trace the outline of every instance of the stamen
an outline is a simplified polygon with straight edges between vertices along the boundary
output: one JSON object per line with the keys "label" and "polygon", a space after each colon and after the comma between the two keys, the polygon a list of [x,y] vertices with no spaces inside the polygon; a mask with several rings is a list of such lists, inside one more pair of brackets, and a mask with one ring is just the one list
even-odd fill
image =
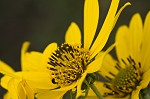
{"label": "stamen", "polygon": [[86,50],[83,48],[82,48],[78,45],[73,46],[66,43],[64,44],[62,44],[60,48],[59,46],[58,49],[54,52],[52,54],[49,59],[49,60],[48,64],[52,66],[48,67],[49,70],[52,71],[53,77],[54,77],[52,81],[52,83],[57,84],[61,87],[70,85],[71,84],[76,81],[77,81],[77,79],[81,77],[81,74],[85,71],[87,67],[86,67],[89,62],[90,62],[89,59],[90,54],[88,50]]}
{"label": "stamen", "polygon": [[107,72],[116,78],[112,79],[110,77],[106,76],[106,78],[110,80],[109,84],[104,84],[104,85],[107,89],[111,90],[110,92],[106,92],[104,96],[110,96],[120,98],[125,96],[131,93],[136,87],[137,86],[138,86],[141,80],[141,75],[142,77],[141,73],[140,68],[141,70],[141,64],[139,61],[137,65],[136,62],[135,63],[134,59],[131,58],[131,57],[130,55],[127,59],[127,61],[130,63],[128,64],[127,64],[124,59],[122,59],[121,60],[126,66],[125,68],[121,68],[121,67],[117,62],[115,66],[115,67],[118,71],[118,74],[116,75],[111,72]]}
{"label": "stamen", "polygon": [[112,79],[110,77],[106,76],[104,77],[111,81]]}
{"label": "stamen", "polygon": [[125,61],[122,59],[120,60],[126,65],[127,65]]}
{"label": "stamen", "polygon": [[111,72],[108,73],[115,77],[116,75]]}

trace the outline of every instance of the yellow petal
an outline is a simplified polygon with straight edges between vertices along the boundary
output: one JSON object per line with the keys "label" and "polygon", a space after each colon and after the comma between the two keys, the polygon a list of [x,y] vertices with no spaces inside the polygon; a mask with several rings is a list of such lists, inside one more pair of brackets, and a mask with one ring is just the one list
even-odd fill
{"label": "yellow petal", "polygon": [[0,73],[4,73],[5,75],[4,71],[5,73],[6,71],[12,73],[15,71],[8,65],[2,61],[0,59]]}
{"label": "yellow petal", "polygon": [[26,59],[25,54],[27,51],[30,44],[30,42],[27,42],[27,41],[23,43],[21,51],[21,66],[23,71],[25,69],[27,65],[26,64],[26,60],[25,62]]}
{"label": "yellow petal", "polygon": [[18,83],[19,85],[20,80],[12,78],[12,80],[11,78],[8,84],[8,91],[10,95],[10,97],[15,99],[19,99],[17,91]]}
{"label": "yellow petal", "polygon": [[142,64],[144,73],[149,67],[150,69],[149,63],[150,59],[149,54],[150,56],[150,50],[149,52],[150,46],[149,40],[150,34],[150,28],[149,30],[150,22],[150,11],[149,11],[145,19],[144,25],[143,40],[141,53],[142,55]]}
{"label": "yellow petal", "polygon": [[101,68],[104,57],[104,56],[112,50],[116,44],[116,43],[112,45],[103,53],[100,53],[96,56],[95,60],[91,62],[88,66],[86,71],[89,73],[92,73],[97,71],[101,69],[99,68]]}
{"label": "yellow petal", "polygon": [[9,76],[4,76],[1,78],[1,82],[0,83],[2,84],[0,84],[3,88],[8,89],[8,85],[9,81],[13,78]]}
{"label": "yellow petal", "polygon": [[15,71],[8,65],[2,61],[0,59],[0,73],[2,73],[4,75],[8,75],[15,78],[19,78],[17,77],[19,76],[15,75]]}
{"label": "yellow petal", "polygon": [[66,92],[67,91],[58,91],[60,92],[56,91],[44,91],[46,92],[37,93],[35,97],[38,99],[64,99],[62,98],[63,96]]}
{"label": "yellow petal", "polygon": [[66,91],[72,89],[76,87],[78,83],[78,81],[75,82],[68,86],[65,86],[61,88],[54,90],[55,91]]}
{"label": "yellow petal", "polygon": [[131,98],[132,99],[139,99],[139,93],[141,89],[140,85],[139,87],[138,85],[134,91],[132,91]]}
{"label": "yellow petal", "polygon": [[129,28],[126,26],[121,26],[118,30],[116,36],[116,40],[118,43],[118,45],[116,47],[116,52],[118,57],[121,63],[121,59],[126,59],[130,55],[135,61],[139,61],[140,59],[140,49],[141,51],[140,47],[141,49],[142,37],[143,33],[142,32],[143,28],[142,26],[142,22],[141,18],[139,14],[136,14],[132,17]]}
{"label": "yellow petal", "polygon": [[147,70],[147,71],[143,73],[142,78],[140,82],[140,85],[142,89],[146,88],[148,85],[150,81],[150,69]]}
{"label": "yellow petal", "polygon": [[[122,11],[126,6],[130,5],[130,3],[126,3],[118,12],[117,15],[116,12],[118,7],[118,4],[120,0],[112,0],[112,2],[108,13],[105,20],[103,25],[100,31],[100,32],[97,37],[91,48],[91,52],[93,52],[92,58],[93,57],[98,53],[98,52],[102,50],[102,49],[106,43],[110,34],[116,23],[116,22]],[[115,15],[116,14],[116,17]]]}
{"label": "yellow petal", "polygon": [[84,48],[89,49],[90,46],[93,40],[94,36],[95,35],[98,22],[99,14],[99,7],[98,0],[85,0],[84,11]]}
{"label": "yellow petal", "polygon": [[51,55],[57,48],[57,43],[52,43],[48,45],[45,49],[43,53],[43,55],[42,59],[43,57],[42,61],[43,67],[44,65],[46,69],[46,67],[48,62]]}
{"label": "yellow petal", "polygon": [[28,84],[34,88],[43,89],[52,89],[57,87],[57,85],[52,83],[52,77],[51,76],[53,75],[51,75],[46,72],[20,72],[20,73],[25,80],[26,80]]}
{"label": "yellow petal", "polygon": [[[99,74],[101,74],[105,78],[107,79],[107,77],[112,78],[113,80],[114,76],[110,74],[110,72],[113,73],[114,75],[117,75],[118,72],[118,69],[115,68],[117,62],[115,59],[113,59],[113,57],[110,54],[106,54],[102,63],[102,67],[100,68],[100,70],[99,70]],[[106,77],[106,76],[108,76]],[[104,53],[104,52],[103,52]]]}
{"label": "yellow petal", "polygon": [[22,66],[22,70],[25,71],[42,71],[46,68],[42,65],[42,53],[33,51],[32,52],[28,52],[24,53],[24,60],[23,61],[24,65]]}
{"label": "yellow petal", "polygon": [[79,79],[79,82],[77,86],[77,91],[76,98],[79,98],[77,97],[82,96],[82,92],[81,88],[82,84],[86,77],[87,73],[86,71],[81,75],[81,79]]}
{"label": "yellow petal", "polygon": [[4,95],[3,99],[11,99],[10,93],[8,92],[5,94]]}
{"label": "yellow petal", "polygon": [[22,47],[21,54],[21,67],[23,71],[42,71],[44,67],[42,64],[42,53],[33,51],[31,52],[27,52],[28,48],[30,44],[29,42],[24,42]]}
{"label": "yellow petal", "polygon": [[[113,23],[114,19],[118,6],[120,0],[112,0],[109,10],[104,22],[99,34],[93,44],[91,48],[91,51],[93,54],[92,58],[93,57],[100,51],[101,51],[101,50],[104,46],[107,40],[111,30],[112,30]],[[99,50],[96,50],[98,46]]]}
{"label": "yellow petal", "polygon": [[[107,92],[111,92],[111,90],[110,90],[105,87],[104,88],[104,84],[105,83],[96,81],[95,83],[94,81],[94,84],[98,90],[101,94],[103,97],[104,95],[104,93]],[[90,89],[87,97],[85,98],[88,99],[98,99],[96,95],[95,94],[92,89]],[[129,96],[127,96],[123,98],[118,98],[108,97],[104,97],[104,99],[129,99]],[[135,99],[137,98],[132,98]]]}
{"label": "yellow petal", "polygon": [[34,99],[34,93],[30,86],[27,84],[25,80],[21,80],[23,81],[20,81],[17,88],[18,92],[18,95],[20,99]]}
{"label": "yellow petal", "polygon": [[115,25],[121,13],[127,6],[131,5],[130,1],[129,3],[128,1],[127,3],[123,5],[117,13],[114,19],[114,24],[112,28],[114,28]]}
{"label": "yellow petal", "polygon": [[[141,60],[139,58],[140,56],[139,55],[141,48],[142,39],[143,31],[143,26],[141,17],[138,13],[136,14],[132,17],[132,18],[130,22],[129,28],[129,32],[128,36],[129,34],[128,38],[129,40],[128,45],[130,45],[129,48],[129,52],[132,58],[138,61]],[[127,36],[127,33],[126,34]]]}
{"label": "yellow petal", "polygon": [[116,42],[118,42],[117,46],[116,47],[116,51],[118,58],[120,61],[120,63],[122,58],[125,59],[128,57],[129,57],[130,54],[129,49],[129,45],[131,42],[129,44],[129,37],[130,33],[129,35],[129,30],[127,26],[121,26],[117,31],[116,38]]}
{"label": "yellow petal", "polygon": [[66,34],[65,38],[65,42],[72,45],[77,44],[81,44],[81,33],[79,28],[77,24],[73,22],[72,22],[67,31]]}

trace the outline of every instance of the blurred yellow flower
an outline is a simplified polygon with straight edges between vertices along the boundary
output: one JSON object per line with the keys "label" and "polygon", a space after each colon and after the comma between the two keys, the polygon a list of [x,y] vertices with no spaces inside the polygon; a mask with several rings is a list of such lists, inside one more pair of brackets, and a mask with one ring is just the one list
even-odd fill
{"label": "blurred yellow flower", "polygon": [[[34,51],[28,52],[27,51],[28,48],[30,44],[29,42],[24,42],[23,47],[22,45],[21,56],[21,67],[22,71],[18,71],[16,72],[8,65],[1,60],[0,61],[0,74],[1,72],[4,76],[1,79],[0,85],[7,90],[9,91],[4,95],[4,99],[28,99],[34,99],[35,95],[34,94],[40,91],[41,91],[40,89],[46,88],[44,89],[46,89],[54,87],[54,88],[57,87],[52,85],[54,84],[51,84],[51,79],[49,79],[49,74],[44,70],[46,69],[42,63],[42,60],[43,54],[39,52]],[[40,99],[45,99],[43,98],[37,98]],[[44,90],[42,90],[42,91],[46,91]],[[20,98],[21,97],[23,98]]]}
{"label": "blurred yellow flower", "polygon": [[1,82],[0,85],[7,90],[9,91],[4,95],[4,97],[2,98],[7,99],[34,99],[34,93],[33,91],[27,83],[21,76],[22,75],[18,75],[19,73],[20,72],[16,72],[6,64],[0,60],[0,72],[4,74],[4,75],[6,75],[1,78]]}
{"label": "blurred yellow flower", "polygon": [[[28,42],[25,42],[22,49],[22,72],[15,74],[17,75],[26,80],[26,81],[34,92],[34,93],[39,92],[36,94],[36,98],[41,99],[46,99],[50,97],[54,99],[58,99],[62,97],[67,91],[73,89],[73,88],[77,88],[77,97],[81,96],[83,91],[81,88],[83,82],[88,74],[96,72],[101,68],[101,64],[104,57],[106,53],[107,53],[112,49],[114,45],[112,46],[105,52],[101,55],[99,55],[98,54],[102,49],[106,43],[111,32],[120,14],[124,8],[128,5],[130,5],[130,3],[126,3],[118,12],[117,14],[116,14],[118,6],[120,0],[112,0],[109,10],[103,25],[95,41],[93,43],[93,39],[95,35],[97,27],[99,16],[99,7],[98,0],[85,0],[84,11],[84,42],[82,46],[81,41],[81,33],[79,28],[76,23],[72,22],[66,33],[65,41],[66,42],[59,47],[58,48],[56,43],[52,43],[48,45],[42,54],[38,52],[32,52],[30,53],[26,52],[28,48],[29,44]],[[3,73],[3,69],[0,72],[4,74],[10,74],[8,73]],[[4,83],[10,81],[8,80],[3,80]],[[94,58],[98,55],[99,56],[99,57]]]}
{"label": "blurred yellow flower", "polygon": [[[116,51],[119,61],[114,60],[109,54],[106,55],[102,64],[103,64],[102,68],[101,68],[99,73],[105,78],[109,81],[107,82],[97,82],[95,83],[96,85],[106,98],[107,99],[119,99],[124,98],[122,99],[127,99],[131,96],[131,99],[139,99],[139,94],[140,90],[146,88],[148,85],[150,81],[150,64],[149,66],[150,58],[150,50],[149,52],[150,46],[149,40],[150,34],[150,27],[149,29],[150,23],[150,13],[149,11],[145,19],[144,25],[142,24],[142,20],[139,14],[138,13],[133,16],[128,27],[124,25],[119,28],[116,35],[116,42],[118,42],[118,45],[116,45]],[[90,96],[89,98],[93,96],[94,98],[94,95],[91,91],[89,95]]]}

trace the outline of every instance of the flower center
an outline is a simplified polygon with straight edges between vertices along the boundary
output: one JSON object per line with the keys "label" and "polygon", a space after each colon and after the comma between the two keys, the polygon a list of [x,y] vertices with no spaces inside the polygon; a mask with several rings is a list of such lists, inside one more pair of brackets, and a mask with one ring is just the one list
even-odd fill
{"label": "flower center", "polygon": [[[131,93],[136,87],[137,85],[138,87],[140,80],[141,82],[141,77],[142,75],[140,70],[141,66],[140,61],[137,65],[134,60],[129,56],[129,58],[127,58],[127,59],[129,63],[128,65],[122,58],[123,63],[126,65],[126,68],[122,69],[124,68],[120,68],[122,67],[118,65],[118,67],[117,65],[119,71],[117,75],[114,75],[115,78],[113,80],[112,79],[110,84],[106,83],[105,82],[105,87],[111,90],[111,92],[109,93],[105,93],[105,96],[109,96],[107,95],[117,97],[122,97],[126,96],[126,95]],[[109,73],[113,75],[111,72]]]}
{"label": "flower center", "polygon": [[52,54],[49,59],[48,65],[49,64],[51,65],[47,67],[49,68],[48,69],[52,71],[53,78],[52,83],[59,85],[60,87],[67,86],[71,84],[76,81],[77,81],[77,79],[81,77],[81,73],[82,75],[86,69],[86,67],[89,62],[89,58],[90,54],[88,50],[85,49],[80,47],[79,45],[75,45],[73,46],[66,43],[64,44],[62,44],[60,48],[59,46],[58,49],[54,52]]}

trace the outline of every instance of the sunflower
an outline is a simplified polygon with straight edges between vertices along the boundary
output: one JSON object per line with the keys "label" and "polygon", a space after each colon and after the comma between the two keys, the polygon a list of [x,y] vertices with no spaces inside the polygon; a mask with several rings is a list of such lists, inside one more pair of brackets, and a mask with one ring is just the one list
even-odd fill
{"label": "sunflower", "polygon": [[[95,60],[94,58],[102,49],[106,43],[107,40],[109,35],[115,24],[118,17],[121,12],[129,3],[122,7],[120,11],[116,15],[116,11],[118,6],[119,0],[112,0],[112,1],[108,14],[99,34],[94,42],[92,43],[96,30],[98,22],[99,14],[99,9],[98,0],[85,0],[84,11],[84,43],[82,46],[81,41],[81,33],[79,28],[76,23],[73,22],[69,27],[66,33],[65,41],[66,42],[59,47],[58,47],[56,43],[52,43],[47,47],[43,53],[44,57],[45,65],[48,69],[48,73],[52,76],[51,80],[54,85],[57,85],[57,89],[55,89],[56,92],[59,91],[66,93],[67,91],[77,87],[77,97],[81,95],[82,91],[81,89],[83,82],[86,78],[86,77],[89,73],[93,73],[99,70],[101,66],[102,65],[98,63],[102,61],[104,56],[112,47],[105,52],[104,54],[99,57],[98,56]],[[46,96],[39,94],[41,95],[37,94],[37,98],[39,96]]]}
{"label": "sunflower", "polygon": [[[42,54],[37,52],[32,53],[28,57],[28,51],[26,54],[27,47],[28,49],[28,44],[25,44],[23,48],[22,61],[22,67],[23,71],[20,73],[18,73],[34,90],[39,91],[36,95],[37,98],[45,99],[49,97],[51,97],[55,99],[61,98],[68,90],[77,89],[77,93],[76,97],[78,97],[82,95],[83,90],[81,90],[81,88],[87,76],[91,73],[97,72],[101,67],[101,64],[104,57],[106,53],[107,53],[112,49],[114,45],[109,48],[106,52],[101,55],[99,55],[98,54],[102,49],[106,43],[110,33],[114,26],[120,14],[124,8],[128,5],[130,5],[130,3],[126,3],[118,12],[117,14],[116,14],[118,6],[120,0],[112,0],[109,10],[103,25],[95,41],[93,43],[93,39],[96,32],[99,16],[99,7],[98,0],[85,0],[84,11],[84,42],[82,46],[81,39],[81,33],[79,28],[77,24],[73,22],[71,24],[66,32],[65,43],[58,47],[56,43],[52,43],[48,45]],[[37,57],[40,57],[40,61],[36,60]],[[32,63],[36,64],[35,67]],[[99,56],[99,57],[94,58],[98,55]]]}
{"label": "sunflower", "polygon": [[[11,66],[10,66],[1,60],[0,61],[0,74],[1,72],[4,76],[1,79],[0,85],[7,90],[9,91],[4,95],[4,99],[34,99],[34,93],[35,90],[29,86],[36,86],[36,82],[34,85],[34,80],[39,78],[36,78],[39,76],[39,77],[42,76],[43,75],[38,75],[39,72],[43,70],[44,69],[40,66],[42,53],[34,51],[30,52],[26,52],[30,43],[29,42],[25,42],[22,47],[21,54],[21,65],[22,71],[20,71],[14,72],[16,71],[12,69]],[[35,78],[31,80],[30,79],[31,71],[32,73],[32,75],[35,76]],[[37,84],[42,84],[42,81],[46,79],[42,78],[44,79],[38,82],[40,83]],[[28,81],[24,80],[27,79],[28,79]],[[32,57],[32,61],[31,59]],[[46,82],[45,80],[44,82]],[[33,67],[34,66],[36,67]]]}
{"label": "sunflower", "polygon": [[[143,26],[142,20],[139,14],[137,13],[133,16],[128,27],[125,25],[121,26],[118,30],[116,36],[116,42],[118,42],[118,45],[116,45],[116,51],[118,58],[118,62],[114,59],[108,54],[106,55],[102,64],[103,64],[102,68],[101,68],[99,73],[105,78],[109,81],[107,82],[98,82],[94,83],[99,87],[100,92],[103,92],[103,96],[104,96],[109,99],[113,99],[120,98],[127,99],[131,96],[131,99],[139,99],[140,95],[139,94],[141,89],[147,88],[150,81],[149,75],[150,77],[150,64],[149,66],[150,56],[149,58],[150,53],[149,48],[150,50],[150,43],[148,42],[150,35],[150,28],[149,30],[150,22],[150,13],[149,11],[145,19],[144,25]],[[94,96],[91,92],[88,96]]]}

